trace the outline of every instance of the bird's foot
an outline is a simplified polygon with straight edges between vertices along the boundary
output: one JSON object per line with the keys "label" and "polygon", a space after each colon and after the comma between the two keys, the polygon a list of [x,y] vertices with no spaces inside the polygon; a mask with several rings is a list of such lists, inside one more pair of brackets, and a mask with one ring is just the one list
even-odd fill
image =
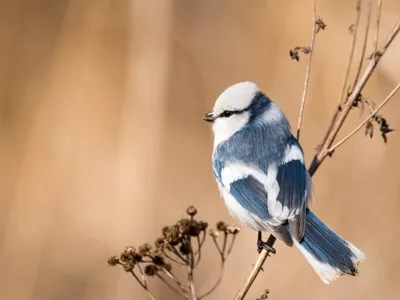
{"label": "bird's foot", "polygon": [[276,254],[276,251],[274,247],[268,244],[268,242],[266,242],[262,241],[262,235],[261,231],[259,231],[258,236],[257,245],[257,249],[258,253],[262,253],[260,252],[264,249],[271,253]]}

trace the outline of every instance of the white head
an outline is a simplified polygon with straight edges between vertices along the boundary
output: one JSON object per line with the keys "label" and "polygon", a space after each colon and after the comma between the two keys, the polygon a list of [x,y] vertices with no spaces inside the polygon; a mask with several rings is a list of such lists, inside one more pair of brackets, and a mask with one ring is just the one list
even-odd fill
{"label": "white head", "polygon": [[203,119],[213,123],[214,141],[214,149],[222,142],[227,140],[235,133],[240,130],[249,123],[250,117],[253,116],[255,124],[270,124],[281,120],[285,117],[278,107],[262,93],[258,85],[252,82],[245,81],[237,83],[227,88],[217,99],[212,112],[206,114]]}

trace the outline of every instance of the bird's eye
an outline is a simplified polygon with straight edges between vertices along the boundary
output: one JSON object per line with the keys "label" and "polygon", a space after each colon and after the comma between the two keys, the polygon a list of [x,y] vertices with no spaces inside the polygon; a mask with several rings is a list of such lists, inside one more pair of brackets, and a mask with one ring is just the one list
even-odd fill
{"label": "bird's eye", "polygon": [[225,110],[227,111],[223,111],[220,115],[220,117],[224,117],[225,118],[229,117],[234,114],[234,111],[233,111]]}

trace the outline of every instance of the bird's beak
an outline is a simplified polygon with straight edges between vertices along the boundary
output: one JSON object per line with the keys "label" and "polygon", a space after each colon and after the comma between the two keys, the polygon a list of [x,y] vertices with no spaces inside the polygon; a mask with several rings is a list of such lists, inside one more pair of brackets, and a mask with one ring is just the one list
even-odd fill
{"label": "bird's beak", "polygon": [[202,119],[208,122],[214,122],[215,119],[214,118],[212,112],[209,112],[205,114]]}

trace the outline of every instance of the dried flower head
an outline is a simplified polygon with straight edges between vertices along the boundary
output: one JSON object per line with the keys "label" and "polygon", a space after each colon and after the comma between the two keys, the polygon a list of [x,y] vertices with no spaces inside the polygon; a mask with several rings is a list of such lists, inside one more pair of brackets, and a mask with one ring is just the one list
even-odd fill
{"label": "dried flower head", "polygon": [[157,266],[150,264],[145,267],[144,271],[147,276],[152,276],[156,275],[158,270]]}
{"label": "dried flower head", "polygon": [[210,229],[209,233],[211,237],[216,238],[219,236],[219,231],[218,231],[214,229]]}
{"label": "dried flower head", "polygon": [[111,266],[115,266],[120,263],[119,257],[117,256],[113,256],[108,259],[108,264]]}
{"label": "dried flower head", "polygon": [[179,231],[181,235],[187,235],[190,231],[191,223],[194,222],[186,218],[182,218],[184,219],[179,220],[177,224],[178,224],[179,228]]}
{"label": "dried flower head", "polygon": [[151,255],[152,257],[152,261],[155,265],[160,266],[166,265],[165,264],[165,260],[161,253],[157,252],[155,252]]}
{"label": "dried flower head", "polygon": [[176,225],[170,226],[169,225],[168,229],[164,228],[163,233],[164,235],[165,233],[165,241],[173,246],[175,246],[179,244],[182,238],[182,233],[181,235],[180,229],[178,224],[174,224]]}
{"label": "dried flower head", "polygon": [[155,246],[157,249],[161,249],[164,248],[166,244],[164,238],[157,238],[155,242]]}
{"label": "dried flower head", "polygon": [[227,224],[225,222],[221,221],[219,221],[216,225],[217,230],[220,231],[226,232],[227,230]]}
{"label": "dried flower head", "polygon": [[133,263],[129,262],[124,264],[123,263],[123,267],[126,272],[130,272],[133,271],[135,265]]}
{"label": "dried flower head", "polygon": [[199,221],[198,223],[201,229],[201,231],[205,231],[208,227],[208,223],[203,221]]}
{"label": "dried flower head", "polygon": [[179,248],[180,253],[184,255],[188,255],[190,253],[191,249],[189,244],[185,243],[183,243]]}
{"label": "dried flower head", "polygon": [[227,232],[230,234],[236,235],[237,234],[240,232],[240,227],[234,226],[232,225],[227,227]]}
{"label": "dried flower head", "polygon": [[189,206],[186,211],[188,215],[192,217],[196,215],[197,213],[197,209],[193,206]]}
{"label": "dried flower head", "polygon": [[139,248],[138,252],[143,256],[150,256],[152,248],[148,243],[144,243],[146,244],[141,245]]}
{"label": "dried flower head", "polygon": [[202,230],[200,229],[202,228],[196,220],[193,220],[190,225],[190,229],[189,232],[190,236],[195,237],[199,235]]}

